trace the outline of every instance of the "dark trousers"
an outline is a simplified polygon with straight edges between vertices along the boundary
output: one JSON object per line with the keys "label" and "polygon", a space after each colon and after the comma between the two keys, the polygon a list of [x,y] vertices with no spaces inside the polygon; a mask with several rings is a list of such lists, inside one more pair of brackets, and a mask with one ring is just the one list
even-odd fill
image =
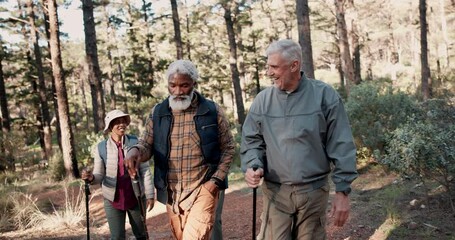
{"label": "dark trousers", "polygon": [[133,209],[125,210],[126,211],[119,210],[113,207],[109,200],[104,199],[104,207],[111,235],[110,239],[115,240],[122,240],[126,238],[125,224],[126,220],[126,216],[127,214],[134,235],[136,239],[146,239],[146,235],[144,226],[142,222],[140,208],[138,203]]}
{"label": "dark trousers", "polygon": [[214,225],[212,231],[211,240],[221,240],[223,239],[222,230],[222,218],[221,220],[223,206],[224,202],[225,190],[221,190],[219,193],[219,197],[218,204],[216,210],[215,220]]}

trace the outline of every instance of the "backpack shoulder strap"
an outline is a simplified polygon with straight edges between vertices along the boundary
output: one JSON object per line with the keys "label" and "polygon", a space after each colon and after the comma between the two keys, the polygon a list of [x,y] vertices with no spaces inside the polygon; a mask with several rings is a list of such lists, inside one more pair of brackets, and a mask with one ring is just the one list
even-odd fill
{"label": "backpack shoulder strap", "polygon": [[128,139],[129,144],[128,144],[129,146],[127,147],[130,147],[137,144],[138,142],[138,137],[134,135],[127,135],[129,134],[125,135]]}
{"label": "backpack shoulder strap", "polygon": [[98,149],[100,156],[104,163],[104,166],[106,166],[107,152],[107,140],[105,140],[101,141],[98,145]]}

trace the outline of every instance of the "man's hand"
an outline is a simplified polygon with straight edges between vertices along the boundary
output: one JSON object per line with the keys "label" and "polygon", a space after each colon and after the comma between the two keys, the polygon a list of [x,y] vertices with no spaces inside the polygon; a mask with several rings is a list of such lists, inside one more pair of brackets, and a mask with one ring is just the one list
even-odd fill
{"label": "man's hand", "polygon": [[350,202],[349,197],[341,192],[337,192],[333,200],[332,204],[330,217],[334,217],[334,225],[338,227],[340,227],[344,225],[347,220],[349,216],[350,208]]}
{"label": "man's hand", "polygon": [[203,187],[207,189],[208,191],[214,195],[218,192],[218,188],[214,182],[210,180],[206,182],[203,185]]}
{"label": "man's hand", "polygon": [[125,158],[124,160],[124,164],[127,169],[130,176],[133,180],[136,176],[139,168],[141,156],[140,151],[136,148],[131,148],[127,153]]}
{"label": "man's hand", "polygon": [[92,182],[94,178],[94,175],[93,175],[91,170],[87,168],[84,168],[82,171],[81,175],[81,179],[84,180],[88,180],[86,181]]}
{"label": "man's hand", "polygon": [[152,197],[151,199],[147,199],[146,203],[147,205],[147,210],[148,212],[152,210],[154,206],[154,200]]}
{"label": "man's hand", "polygon": [[247,184],[250,188],[257,188],[264,173],[264,171],[262,168],[258,168],[255,172],[253,169],[254,168],[248,168],[246,172],[245,173],[245,180]]}

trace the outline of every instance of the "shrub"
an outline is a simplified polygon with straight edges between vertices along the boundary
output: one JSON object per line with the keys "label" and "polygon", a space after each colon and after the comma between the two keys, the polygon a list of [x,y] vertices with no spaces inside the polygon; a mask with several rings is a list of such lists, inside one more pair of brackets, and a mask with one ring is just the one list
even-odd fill
{"label": "shrub", "polygon": [[424,114],[417,115],[406,124],[398,128],[392,133],[390,142],[387,144],[386,153],[380,161],[386,164],[392,169],[404,174],[421,178],[435,180],[441,184],[451,193],[451,183],[452,179],[455,174],[455,108],[451,104],[444,100],[431,100],[420,104]]}
{"label": "shrub", "polygon": [[411,96],[400,91],[396,92],[389,86],[383,84],[365,83],[353,87],[348,98],[346,105],[346,110],[348,114],[352,128],[357,147],[360,148],[366,147],[372,154],[375,150],[383,154],[384,147],[388,140],[388,134],[407,121],[408,117],[413,115],[419,112],[416,100]]}
{"label": "shrub", "polygon": [[76,142],[78,143],[76,147],[76,151],[78,163],[78,166],[86,166],[90,164],[93,154],[93,150],[97,145],[97,143],[104,139],[104,135],[100,132],[96,134],[92,132],[89,133],[85,132],[81,132],[75,135]]}
{"label": "shrub", "polygon": [[49,164],[51,176],[53,180],[59,181],[63,179],[66,175],[66,169],[65,171],[63,156],[60,150],[53,150],[55,151],[53,155],[50,159]]}

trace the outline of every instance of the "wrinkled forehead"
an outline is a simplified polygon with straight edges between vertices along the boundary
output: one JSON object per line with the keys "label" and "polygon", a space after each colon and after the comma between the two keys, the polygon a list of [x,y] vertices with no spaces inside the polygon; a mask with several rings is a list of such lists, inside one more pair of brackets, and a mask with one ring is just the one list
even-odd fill
{"label": "wrinkled forehead", "polygon": [[173,85],[190,84],[191,84],[195,82],[191,77],[190,75],[183,73],[175,73],[169,76],[168,83]]}

